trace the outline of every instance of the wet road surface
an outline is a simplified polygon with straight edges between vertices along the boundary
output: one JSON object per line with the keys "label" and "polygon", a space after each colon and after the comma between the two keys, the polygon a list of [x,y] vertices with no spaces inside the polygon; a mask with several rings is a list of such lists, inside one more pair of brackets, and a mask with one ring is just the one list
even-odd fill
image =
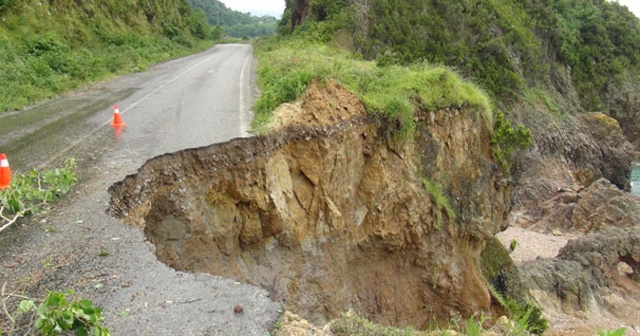
{"label": "wet road surface", "polygon": [[[51,168],[71,156],[78,161],[78,185],[50,212],[32,217],[0,235],[0,278],[9,283],[8,290],[23,290],[33,296],[45,294],[47,290],[65,290],[70,288],[104,308],[105,322],[114,335],[265,335],[279,315],[281,306],[271,301],[263,289],[215,276],[177,272],[158,261],[140,231],[112,218],[105,213],[109,202],[108,187],[135,171],[147,160],[159,154],[221,142],[246,135],[252,117],[249,111],[255,92],[255,66],[250,45],[220,45],[203,53],[159,64],[144,72],[117,78],[21,111],[0,115],[0,152],[7,153],[14,174],[34,168]],[[110,126],[114,104],[118,104],[126,126],[119,135]],[[238,303],[244,306],[244,314],[234,314],[233,309]]]}
{"label": "wet road surface", "polygon": [[[127,152],[119,153],[146,159],[163,153],[207,145],[246,135],[252,117],[249,111],[254,93],[252,86],[252,48],[247,45],[220,45],[206,52],[156,65],[146,72],[126,76],[48,101],[23,111],[0,114],[0,151],[8,154],[13,169],[40,167],[45,167],[66,156],[88,141],[101,136],[103,146],[117,147]],[[109,126],[112,120],[113,108],[117,103],[126,126],[117,136]]]}

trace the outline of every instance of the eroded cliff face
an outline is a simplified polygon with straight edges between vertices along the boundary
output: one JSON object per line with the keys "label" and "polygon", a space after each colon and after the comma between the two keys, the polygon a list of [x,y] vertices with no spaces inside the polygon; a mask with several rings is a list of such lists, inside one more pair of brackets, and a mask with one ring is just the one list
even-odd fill
{"label": "eroded cliff face", "polygon": [[[216,274],[262,286],[287,308],[317,323],[322,323],[352,308],[381,323],[422,328],[435,319],[447,322],[452,314],[466,316],[491,308],[491,300],[479,268],[479,258],[486,241],[504,225],[508,209],[508,186],[492,157],[489,122],[472,110],[444,110],[417,114],[418,131],[415,141],[395,139],[393,124],[370,119],[358,99],[330,82],[324,88],[313,84],[298,104],[282,106],[276,113],[270,134],[161,156],[147,162],[136,174],[113,186],[110,213],[143,230],[161,260],[179,270]],[[445,205],[433,197],[423,186],[425,178],[439,186],[455,213],[455,218],[448,217]]]}
{"label": "eroded cliff face", "polygon": [[517,182],[511,195],[513,204],[512,224],[527,228],[536,226],[539,230],[566,229],[587,224],[577,221],[571,224],[567,223],[563,225],[552,219],[559,210],[567,205],[571,207],[577,202],[577,196],[573,201],[564,199],[585,188],[601,178],[608,180],[621,190],[629,190],[633,147],[626,139],[617,121],[601,113],[588,113],[576,115],[550,116],[541,111],[525,122],[533,129],[534,147],[521,155],[516,162],[514,169],[517,175]]}
{"label": "eroded cliff face", "polygon": [[[610,319],[628,323],[638,321],[640,308],[640,284],[638,274],[640,267],[640,246],[637,223],[640,219],[640,197],[629,193],[629,180],[634,151],[616,120],[601,113],[586,113],[577,115],[549,116],[541,112],[536,115],[537,120],[527,120],[534,133],[535,147],[520,156],[515,166],[517,177],[511,196],[513,207],[510,217],[510,225],[548,234],[565,234],[574,237],[555,258],[531,260],[519,265],[520,276],[511,274],[518,281],[522,280],[532,299],[550,315],[568,315],[585,320],[587,324]],[[592,329],[574,334],[592,334]],[[565,330],[559,334],[569,333]]]}

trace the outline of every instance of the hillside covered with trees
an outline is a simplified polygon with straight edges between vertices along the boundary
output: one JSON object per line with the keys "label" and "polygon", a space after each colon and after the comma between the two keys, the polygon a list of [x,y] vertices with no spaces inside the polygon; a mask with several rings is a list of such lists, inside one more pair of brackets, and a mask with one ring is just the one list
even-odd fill
{"label": "hillside covered with trees", "polygon": [[[256,48],[261,62],[259,83],[262,90],[255,109],[258,125],[267,125],[287,109],[272,110],[284,102],[300,100],[313,85],[335,81],[355,95],[380,124],[391,125],[396,135],[390,143],[398,139],[422,148],[422,153],[435,153],[430,141],[440,138],[437,131],[415,131],[425,124],[440,126],[437,116],[453,119],[483,115],[491,130],[485,141],[491,145],[493,160],[481,170],[504,173],[501,183],[507,192],[507,215],[490,218],[501,227],[485,236],[473,236],[484,250],[477,258],[491,293],[521,302],[533,299],[533,311],[554,314],[557,307],[576,307],[575,317],[587,313],[602,314],[610,308],[596,305],[601,296],[616,290],[614,284],[582,285],[578,275],[587,263],[578,263],[566,275],[559,275],[566,261],[561,254],[515,264],[504,244],[494,234],[511,228],[522,229],[520,237],[531,231],[547,237],[571,234],[590,248],[602,246],[603,255],[611,252],[610,244],[602,245],[600,239],[587,243],[586,234],[601,231],[603,237],[611,235],[610,227],[620,227],[621,216],[609,221],[593,221],[591,215],[579,216],[579,201],[589,198],[581,191],[592,188],[598,200],[582,208],[595,215],[602,213],[608,192],[615,192],[623,198],[636,199],[629,193],[632,164],[640,145],[640,20],[617,2],[602,0],[286,0],[287,5],[278,29],[280,38]],[[471,192],[459,197],[445,185],[455,179],[436,179],[439,171],[424,169],[425,188],[435,190],[429,182],[433,178],[442,189],[433,193],[463,205],[482,199],[492,202],[506,200],[493,194],[485,198]],[[457,237],[470,233],[461,210],[454,205],[450,216],[461,230],[449,232]],[[547,326],[542,318],[527,324],[536,328],[531,334],[541,334]],[[576,260],[592,259],[592,250],[583,249],[575,252]],[[625,294],[623,306],[640,297],[638,291]],[[448,127],[445,139],[456,139],[454,127]],[[482,127],[464,127],[460,134],[470,134]],[[451,168],[456,173],[467,169],[466,163]],[[579,296],[588,290],[597,293],[587,299]],[[425,166],[436,160],[431,156],[422,159]],[[624,214],[638,210],[635,206],[617,212]],[[509,248],[513,251],[520,241],[513,239]],[[533,250],[541,247],[527,238]],[[532,269],[534,264],[539,269],[529,273],[519,271]],[[622,235],[612,244],[624,244]],[[466,150],[473,140],[459,146]],[[587,328],[595,327],[593,320],[589,320]],[[453,302],[461,308],[466,302]],[[560,250],[568,251],[570,243]]]}
{"label": "hillside covered with trees", "polygon": [[221,2],[216,0],[189,0],[192,6],[203,11],[209,23],[213,26],[221,27],[224,32],[230,36],[239,38],[248,37],[253,37],[266,36],[275,34],[278,22],[276,18],[269,16],[263,16],[259,17],[253,16],[249,13],[244,13],[230,9]]}
{"label": "hillside covered with trees", "polygon": [[36,1],[29,0],[1,0],[0,8],[0,80],[3,84],[0,88],[0,111],[21,108],[38,100],[71,90],[85,84],[126,72],[141,71],[158,61],[192,53],[212,45],[211,28],[202,12],[193,10],[186,0],[171,1],[149,0],[142,1],[92,0],[75,1],[69,0]]}
{"label": "hillside covered with trees", "polygon": [[[384,57],[396,63],[407,64],[423,60],[453,67],[468,77],[472,78],[502,102],[512,101],[540,88],[570,101],[577,110],[609,110],[615,108],[614,93],[624,82],[637,82],[640,62],[640,21],[626,8],[617,3],[603,0],[458,0],[404,1],[374,0],[366,2],[355,0],[324,0],[320,1],[289,1],[281,26],[281,32],[291,32],[295,28],[298,32],[313,31],[319,39],[330,40],[337,31],[347,31],[354,37],[353,46],[368,59]],[[574,88],[578,94],[577,100],[569,95]]]}

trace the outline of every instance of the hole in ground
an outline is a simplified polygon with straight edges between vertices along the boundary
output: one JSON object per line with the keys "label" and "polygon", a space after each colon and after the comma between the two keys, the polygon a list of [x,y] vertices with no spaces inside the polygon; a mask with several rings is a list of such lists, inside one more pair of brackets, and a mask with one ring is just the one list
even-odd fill
{"label": "hole in ground", "polygon": [[[269,291],[273,300],[283,303],[286,308],[318,325],[323,324],[349,310],[359,312],[369,319],[382,324],[423,329],[438,321],[447,323],[452,315],[466,317],[491,308],[491,301],[485,281],[479,269],[479,260],[484,241],[461,237],[455,224],[451,224],[443,206],[434,206],[416,166],[388,147],[385,133],[377,134],[371,125],[349,120],[344,122],[349,128],[338,133],[332,128],[304,129],[302,133],[280,134],[267,138],[238,139],[225,144],[164,155],[148,162],[136,174],[113,186],[110,213],[143,230],[161,261],[178,270],[214,274],[261,286]],[[484,185],[468,183],[469,193],[476,194],[473,188],[486,189]],[[441,219],[437,229],[433,218]]]}
{"label": "hole in ground", "polygon": [[[205,198],[194,198],[191,192],[175,193],[156,199],[146,217],[144,232],[148,240],[153,243],[158,258],[177,270],[208,273],[228,277],[262,287],[269,291],[273,300],[280,302],[289,310],[321,325],[351,309],[359,312],[375,322],[403,327],[410,326],[423,329],[433,324],[434,320],[448,320],[450,316],[472,313],[478,306],[473,296],[485,296],[483,284],[466,271],[471,269],[438,253],[456,248],[443,243],[443,233],[405,246],[398,239],[405,240],[404,233],[394,238],[355,236],[347,229],[334,229],[321,220],[306,228],[328,232],[318,238],[300,239],[304,234],[272,213],[260,211],[255,202],[242,202],[210,189]],[[458,286],[467,286],[463,289],[469,296],[461,299]],[[327,209],[320,216],[330,216],[331,210]],[[459,279],[454,279],[456,273],[466,273]]]}

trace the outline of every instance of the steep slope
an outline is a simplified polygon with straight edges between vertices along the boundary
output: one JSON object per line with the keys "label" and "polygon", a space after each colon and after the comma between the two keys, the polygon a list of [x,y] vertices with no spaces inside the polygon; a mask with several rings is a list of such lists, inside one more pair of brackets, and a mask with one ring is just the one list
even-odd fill
{"label": "steep slope", "polygon": [[446,323],[452,316],[468,316],[493,309],[488,287],[479,268],[479,260],[485,241],[494,235],[504,223],[508,204],[508,186],[494,160],[490,143],[491,126],[481,113],[470,108],[421,111],[416,116],[416,141],[395,141],[390,138],[397,126],[370,117],[359,99],[339,85],[329,82],[324,85],[312,84],[297,105],[285,105],[276,111],[270,134],[161,156],[147,162],[138,172],[112,187],[111,213],[144,231],[159,258],[176,269],[222,275],[262,286],[270,291],[272,298],[315,322],[325,322],[352,308],[381,323],[425,328],[435,321]]}
{"label": "steep slope", "polygon": [[287,2],[287,8],[281,24],[286,32],[301,26],[314,26],[322,32],[318,37],[327,40],[340,36],[339,31],[345,31],[354,37],[352,42],[342,44],[351,45],[369,59],[386,58],[399,63],[408,63],[423,59],[452,66],[476,81],[493,95],[502,108],[511,112],[519,109],[513,104],[542,102],[544,109],[566,113],[586,111],[602,111],[621,121],[624,131],[634,143],[638,133],[636,123],[631,122],[640,108],[638,94],[640,84],[640,21],[626,8],[615,2],[600,0],[533,0],[521,1],[461,0],[449,1],[327,0],[321,1],[301,0]]}
{"label": "steep slope", "polygon": [[[586,237],[567,247],[559,258],[520,265],[535,270],[524,274],[524,284],[538,303],[553,312],[581,316],[586,312],[634,320],[633,309],[618,309],[622,298],[633,308],[640,299],[636,274],[638,257],[628,251],[638,246],[624,234],[635,234],[634,228],[624,232],[606,230],[611,226],[635,226],[631,216],[639,210],[635,196],[627,194],[634,147],[628,142],[640,143],[637,116],[640,106],[640,20],[616,3],[599,0],[535,0],[513,1],[469,0],[442,1],[332,0],[314,1],[287,1],[287,10],[281,24],[281,32],[311,41],[340,45],[375,61],[381,72],[393,64],[423,64],[422,60],[449,65],[490,92],[495,106],[504,111],[511,120],[530,129],[533,140],[531,148],[507,155],[512,181],[510,224],[525,227],[550,234],[552,230],[579,236],[585,233],[580,228],[593,227],[603,231],[599,237],[616,232],[607,242],[612,251],[597,245],[600,238]],[[489,241],[483,254],[485,274],[500,292],[516,297],[523,287],[519,273],[502,246]],[[618,265],[625,265],[630,272],[618,274]],[[555,273],[549,270],[562,269],[567,272]],[[612,250],[618,247],[619,256]]]}
{"label": "steep slope", "polygon": [[2,1],[0,9],[0,80],[3,84],[0,88],[0,111],[19,108],[36,101],[118,73],[138,71],[158,61],[200,50],[212,44],[209,38],[210,28],[204,18],[193,12],[186,0],[172,1],[106,1],[88,0],[78,1],[66,0],[44,1],[26,0],[22,1]]}

